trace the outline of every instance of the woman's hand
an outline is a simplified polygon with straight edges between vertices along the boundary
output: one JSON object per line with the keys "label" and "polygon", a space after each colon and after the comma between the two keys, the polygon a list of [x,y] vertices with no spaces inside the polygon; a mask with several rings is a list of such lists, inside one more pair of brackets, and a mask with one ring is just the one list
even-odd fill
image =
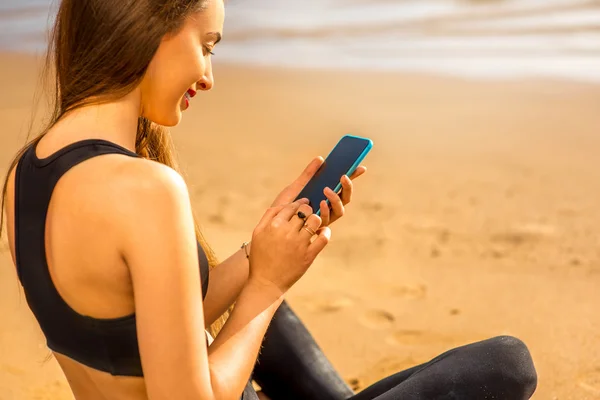
{"label": "woman's hand", "polygon": [[[284,206],[271,207],[265,213],[253,232],[252,241],[252,249],[250,253],[249,281],[254,281],[265,287],[275,287],[282,296],[297,280],[301,278],[317,256],[328,243],[331,235],[330,228],[321,228],[321,218],[313,213],[307,199],[301,199]],[[299,210],[304,214],[301,218],[298,214]],[[311,240],[317,231],[316,239]]]}
{"label": "woman's hand", "polygon": [[[339,193],[335,193],[330,189],[325,189],[324,193],[330,203],[328,206],[325,200],[320,204],[321,214],[320,216],[322,221],[321,227],[328,226],[344,215],[345,211],[345,206],[349,204],[351,200],[353,192],[353,180],[364,174],[367,170],[366,166],[359,166],[349,178],[345,177],[341,179],[342,188]],[[300,176],[284,189],[277,197],[272,204],[271,207],[279,206],[293,202],[297,196],[318,170],[324,162],[323,158],[319,156],[314,158],[307,166]]]}

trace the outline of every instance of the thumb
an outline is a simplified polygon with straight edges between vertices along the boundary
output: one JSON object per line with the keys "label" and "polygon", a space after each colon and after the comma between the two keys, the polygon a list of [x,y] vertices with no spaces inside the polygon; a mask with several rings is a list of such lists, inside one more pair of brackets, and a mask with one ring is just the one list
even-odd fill
{"label": "thumb", "polygon": [[296,180],[295,184],[304,187],[310,180],[324,163],[323,157],[317,156],[308,164],[304,170]]}

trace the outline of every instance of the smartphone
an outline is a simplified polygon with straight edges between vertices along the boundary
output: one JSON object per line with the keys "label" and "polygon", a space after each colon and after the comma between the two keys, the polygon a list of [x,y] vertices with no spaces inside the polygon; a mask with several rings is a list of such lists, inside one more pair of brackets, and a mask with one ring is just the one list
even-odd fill
{"label": "smartphone", "polygon": [[351,175],[361,163],[373,146],[372,140],[366,138],[350,135],[344,135],[327,157],[322,165],[312,178],[302,190],[296,199],[304,198],[308,198],[309,204],[313,209],[313,212],[320,216],[320,204],[323,199],[330,203],[323,192],[326,187],[331,188],[334,192],[339,193],[341,186],[341,179],[343,175]]}

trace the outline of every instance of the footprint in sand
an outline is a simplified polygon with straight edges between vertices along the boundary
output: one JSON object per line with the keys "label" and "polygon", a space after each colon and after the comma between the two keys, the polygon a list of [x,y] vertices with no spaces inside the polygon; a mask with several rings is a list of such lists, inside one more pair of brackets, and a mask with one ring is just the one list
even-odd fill
{"label": "footprint in sand", "polygon": [[394,296],[410,299],[423,299],[427,297],[428,287],[422,283],[417,285],[408,285],[398,286],[391,289]]}
{"label": "footprint in sand", "polygon": [[545,238],[556,236],[558,232],[557,226],[531,223],[529,224],[522,224],[510,230],[495,233],[491,237],[492,242],[493,242],[511,245],[515,247],[530,243],[534,243]]}
{"label": "footprint in sand", "polygon": [[392,326],[396,318],[390,313],[384,310],[371,310],[359,317],[359,322],[364,326],[368,328],[375,329],[384,329]]}
{"label": "footprint in sand", "polygon": [[376,212],[382,211],[384,209],[384,205],[382,203],[378,202],[374,201],[376,202],[364,202],[359,206],[362,208],[367,211],[371,211]]}
{"label": "footprint in sand", "polygon": [[392,345],[409,346],[447,342],[449,339],[436,333],[423,331],[406,329],[407,330],[400,330],[393,333],[386,338],[386,342]]}
{"label": "footprint in sand", "polygon": [[535,241],[538,239],[537,235],[533,235],[527,234],[520,232],[515,232],[509,231],[507,232],[497,233],[491,236],[492,242],[506,244],[517,247],[526,243]]}
{"label": "footprint in sand", "polygon": [[355,303],[350,299],[345,297],[336,298],[322,301],[323,302],[316,304],[316,310],[323,313],[329,313],[336,312],[353,305]]}
{"label": "footprint in sand", "polygon": [[355,392],[360,390],[365,387],[364,386],[363,382],[358,378],[350,378],[346,380],[346,382],[351,388]]}
{"label": "footprint in sand", "polygon": [[418,330],[402,330],[394,333],[386,338],[386,342],[390,344],[397,345],[413,345],[422,342],[422,338],[425,336],[423,332]]}
{"label": "footprint in sand", "polygon": [[325,296],[320,298],[318,297],[305,298],[300,301],[305,303],[308,309],[313,312],[320,313],[333,313],[352,306],[355,304],[355,301],[350,298],[346,296]]}
{"label": "footprint in sand", "polygon": [[417,361],[411,357],[406,358],[386,357],[369,366],[361,373],[345,381],[356,391],[363,389],[383,378],[423,363],[427,360]]}
{"label": "footprint in sand", "polygon": [[0,367],[0,371],[19,377],[23,376],[27,373],[24,369],[12,366],[13,365],[4,365]]}
{"label": "footprint in sand", "polygon": [[600,395],[600,368],[596,368],[596,369],[592,371],[582,375],[578,380],[578,385],[585,390],[596,395]]}
{"label": "footprint in sand", "polygon": [[442,229],[438,232],[437,237],[437,242],[441,244],[445,244],[448,243],[451,237],[451,234],[449,230],[445,229]]}
{"label": "footprint in sand", "polygon": [[221,213],[215,213],[217,214],[212,214],[208,216],[208,220],[212,223],[216,224],[221,225],[225,224],[226,220],[225,221],[225,216]]}

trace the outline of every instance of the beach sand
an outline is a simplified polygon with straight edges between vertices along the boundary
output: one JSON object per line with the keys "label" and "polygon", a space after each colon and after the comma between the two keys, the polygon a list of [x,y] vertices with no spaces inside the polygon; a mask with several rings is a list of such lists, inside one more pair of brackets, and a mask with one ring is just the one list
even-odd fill
{"label": "beach sand", "polygon": [[[536,399],[600,399],[600,246],[600,117],[600,86],[554,81],[468,81],[424,75],[265,69],[217,65],[215,90],[196,97],[180,125],[172,131],[184,165],[193,201],[206,235],[222,259],[238,249],[277,193],[297,176],[314,155],[325,155],[343,134],[350,133],[372,137],[375,146],[365,162],[370,171],[356,182],[356,193],[345,217],[333,226],[332,242],[305,276],[290,292],[287,298],[345,379],[359,389],[392,373],[427,360],[449,348],[506,333],[523,339],[531,350],[540,379]],[[49,351],[19,287],[6,244],[0,244],[0,315],[4,316],[0,330],[0,399],[72,399],[66,382],[54,359],[45,361]],[[36,63],[30,56],[0,55],[0,171],[4,172],[11,156],[24,140],[36,78]]]}

